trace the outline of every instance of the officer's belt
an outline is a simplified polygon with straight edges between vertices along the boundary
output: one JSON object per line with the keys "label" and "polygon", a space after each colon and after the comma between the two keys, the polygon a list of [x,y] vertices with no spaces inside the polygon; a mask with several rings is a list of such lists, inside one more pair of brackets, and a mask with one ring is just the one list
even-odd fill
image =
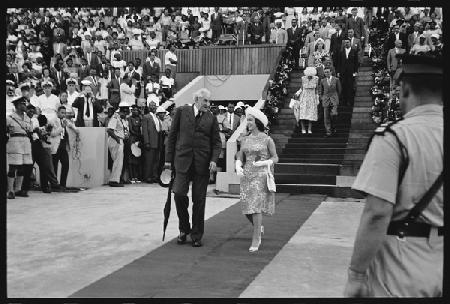
{"label": "officer's belt", "polygon": [[[388,235],[395,235],[401,238],[409,236],[410,237],[424,237],[426,238],[430,236],[430,231],[433,226],[425,223],[415,222],[398,221],[394,221],[389,224],[387,232]],[[434,227],[438,229],[438,236],[444,236],[444,227]]]}
{"label": "officer's belt", "polygon": [[19,133],[14,133],[9,135],[11,136],[9,137],[28,137],[28,136],[27,134]]}

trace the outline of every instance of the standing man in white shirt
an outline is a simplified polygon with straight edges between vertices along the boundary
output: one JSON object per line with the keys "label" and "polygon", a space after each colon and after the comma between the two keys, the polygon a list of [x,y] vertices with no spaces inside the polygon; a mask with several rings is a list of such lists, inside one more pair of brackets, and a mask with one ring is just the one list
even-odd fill
{"label": "standing man in white shirt", "polygon": [[165,68],[171,70],[171,75],[173,79],[175,79],[176,73],[176,69],[178,61],[177,57],[175,53],[175,45],[171,44],[168,47],[169,51],[166,53],[165,58]]}
{"label": "standing man in white shirt", "polygon": [[60,104],[59,98],[55,95],[51,93],[53,88],[53,84],[49,81],[41,83],[43,88],[44,94],[40,95],[37,100],[37,108],[39,109],[39,113],[45,115],[48,121],[51,121],[57,118],[57,110]]}

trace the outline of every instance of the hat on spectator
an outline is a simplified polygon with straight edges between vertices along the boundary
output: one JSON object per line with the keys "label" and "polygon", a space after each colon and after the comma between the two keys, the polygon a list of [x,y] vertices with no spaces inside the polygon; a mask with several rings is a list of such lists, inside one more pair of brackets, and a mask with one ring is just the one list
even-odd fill
{"label": "hat on spectator", "polygon": [[276,24],[277,23],[282,23],[283,20],[281,19],[277,19],[273,22]]}
{"label": "hat on spectator", "polygon": [[81,83],[83,86],[90,86],[92,84],[91,81],[84,79],[86,80],[82,80]]}
{"label": "hat on spectator", "polygon": [[241,101],[239,101],[236,106],[239,107],[243,107],[246,105]]}
{"label": "hat on spectator", "polygon": [[6,80],[6,85],[15,86],[15,82],[9,79]]}
{"label": "hat on spectator", "polygon": [[26,100],[27,101],[25,97],[21,96],[16,96],[11,100],[11,104],[12,103],[15,105],[19,103],[23,103],[26,104]]}
{"label": "hat on spectator", "polygon": [[307,76],[315,76],[317,73],[317,71],[315,67],[307,67],[304,71],[304,75]]}
{"label": "hat on spectator", "polygon": [[263,123],[264,127],[266,127],[268,123],[268,120],[266,115],[261,111],[260,110],[253,107],[248,107],[245,112],[246,116],[251,115]]}
{"label": "hat on spectator", "polygon": [[275,17],[279,18],[285,14],[282,12],[277,12],[273,14]]}
{"label": "hat on spectator", "polygon": [[160,108],[161,107],[165,110],[167,110],[170,106],[174,104],[173,100],[170,99],[166,101],[162,104],[161,104]]}
{"label": "hat on spectator", "polygon": [[434,38],[439,39],[439,35],[435,33],[434,32],[431,36],[431,38]]}
{"label": "hat on spectator", "polygon": [[161,106],[158,106],[156,110],[156,113],[166,113],[166,109]]}
{"label": "hat on spectator", "polygon": [[419,35],[419,38],[426,38],[424,34],[420,34],[422,35]]}
{"label": "hat on spectator", "polygon": [[31,90],[30,89],[30,85],[27,81],[26,83],[22,83],[19,87],[21,91]]}
{"label": "hat on spectator", "polygon": [[48,81],[45,81],[41,83],[42,88],[43,87],[48,86],[53,87],[53,86],[52,82]]}
{"label": "hat on spectator", "polygon": [[227,110],[227,108],[221,105],[219,105],[218,108],[220,110]]}
{"label": "hat on spectator", "polygon": [[76,80],[73,78],[70,78],[66,79],[66,85],[72,84],[75,85],[76,84]]}

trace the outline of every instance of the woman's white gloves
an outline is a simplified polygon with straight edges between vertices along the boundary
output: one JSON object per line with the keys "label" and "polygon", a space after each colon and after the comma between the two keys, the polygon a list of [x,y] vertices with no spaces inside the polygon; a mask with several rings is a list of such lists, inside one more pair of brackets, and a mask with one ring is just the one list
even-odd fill
{"label": "woman's white gloves", "polygon": [[239,160],[236,160],[235,165],[236,172],[238,176],[243,176],[243,169],[241,160],[237,159]]}
{"label": "woman's white gloves", "polygon": [[254,162],[253,165],[257,167],[267,166],[268,165],[272,165],[273,163],[273,162],[270,158],[269,160],[259,161]]}

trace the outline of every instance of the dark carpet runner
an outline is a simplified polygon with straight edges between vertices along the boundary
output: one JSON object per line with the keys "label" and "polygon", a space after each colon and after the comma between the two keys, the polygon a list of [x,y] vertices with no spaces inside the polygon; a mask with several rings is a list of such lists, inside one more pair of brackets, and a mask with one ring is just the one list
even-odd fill
{"label": "dark carpet runner", "polygon": [[[263,269],[275,256],[304,223],[326,197],[322,195],[299,195],[277,194],[276,199],[277,203],[275,215],[271,217],[263,217],[265,232],[259,252],[253,253],[247,252],[251,242],[252,226],[242,214],[240,203],[235,204],[212,217],[205,222],[205,234],[203,238],[203,247],[193,248],[189,242],[184,245],[176,245],[176,239],[171,240],[162,246],[105,277],[89,285],[70,296],[72,298],[150,298],[212,298],[216,297],[235,298],[239,296]],[[176,213],[174,209],[171,216],[176,218]]]}

